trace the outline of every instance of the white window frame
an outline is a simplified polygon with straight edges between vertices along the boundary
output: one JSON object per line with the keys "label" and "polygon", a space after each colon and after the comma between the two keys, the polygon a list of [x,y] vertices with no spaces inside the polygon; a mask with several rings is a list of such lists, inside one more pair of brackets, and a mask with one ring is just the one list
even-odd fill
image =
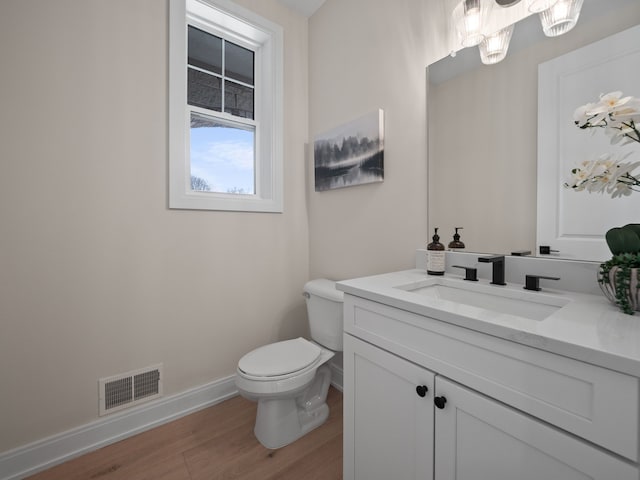
{"label": "white window frame", "polygon": [[[283,209],[283,129],[282,125],[283,95],[283,34],[280,26],[228,0],[170,0],[169,57],[169,208],[177,209],[240,211],[281,213]],[[187,25],[192,25],[255,51],[255,89],[254,93],[255,111],[255,191],[254,195],[191,191],[190,158],[190,111],[202,110],[187,105]],[[216,112],[217,118],[232,122],[240,119],[229,114]]]}

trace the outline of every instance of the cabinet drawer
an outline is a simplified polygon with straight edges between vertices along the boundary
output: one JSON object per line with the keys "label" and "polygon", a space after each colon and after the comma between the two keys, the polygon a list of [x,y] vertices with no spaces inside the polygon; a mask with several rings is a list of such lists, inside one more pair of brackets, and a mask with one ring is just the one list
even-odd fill
{"label": "cabinet drawer", "polygon": [[344,312],[345,331],[467,386],[601,446],[634,461],[638,461],[638,382],[636,378],[572,359],[463,328],[349,295],[345,295]]}

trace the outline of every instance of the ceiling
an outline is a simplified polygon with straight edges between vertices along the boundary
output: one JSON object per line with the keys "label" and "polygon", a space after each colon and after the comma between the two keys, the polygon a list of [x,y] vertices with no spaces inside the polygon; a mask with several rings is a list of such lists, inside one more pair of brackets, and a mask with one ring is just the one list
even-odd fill
{"label": "ceiling", "polygon": [[303,15],[309,18],[326,0],[277,0],[281,3]]}

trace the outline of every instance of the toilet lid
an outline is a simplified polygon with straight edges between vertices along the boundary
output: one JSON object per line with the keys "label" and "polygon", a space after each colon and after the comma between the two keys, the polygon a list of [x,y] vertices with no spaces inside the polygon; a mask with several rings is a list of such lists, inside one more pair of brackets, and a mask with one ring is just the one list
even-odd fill
{"label": "toilet lid", "polygon": [[248,353],[241,358],[238,365],[239,369],[249,375],[267,377],[285,375],[303,369],[313,363],[319,356],[321,352],[320,347],[300,337],[300,338],[278,342],[260,347]]}

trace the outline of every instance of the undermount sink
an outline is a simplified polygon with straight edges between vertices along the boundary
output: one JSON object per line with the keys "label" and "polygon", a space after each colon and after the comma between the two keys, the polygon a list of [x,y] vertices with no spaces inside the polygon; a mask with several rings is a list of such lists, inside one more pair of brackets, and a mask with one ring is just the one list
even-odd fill
{"label": "undermount sink", "polygon": [[395,287],[403,290],[423,296],[478,308],[501,314],[513,315],[539,321],[545,319],[567,304],[569,300],[558,296],[541,293],[489,285],[479,284],[455,279],[442,278],[438,279],[429,279],[421,282]]}

